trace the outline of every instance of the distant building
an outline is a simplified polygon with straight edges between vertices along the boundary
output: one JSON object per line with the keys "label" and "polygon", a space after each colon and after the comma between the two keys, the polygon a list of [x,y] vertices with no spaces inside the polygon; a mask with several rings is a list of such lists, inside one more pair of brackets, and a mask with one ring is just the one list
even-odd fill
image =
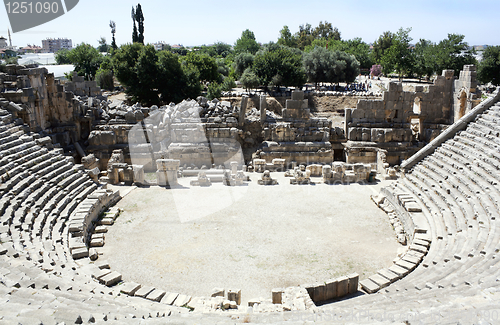
{"label": "distant building", "polygon": [[5,49],[0,49],[0,59],[5,59],[11,57],[16,57],[17,55],[16,51],[10,50],[11,49],[7,49],[3,48]]}
{"label": "distant building", "polygon": [[154,43],[153,45],[156,51],[161,51],[169,47],[169,45],[163,42],[156,42],[158,43]]}
{"label": "distant building", "polygon": [[8,46],[7,39],[2,36],[0,36],[0,49],[6,49]]}
{"label": "distant building", "polygon": [[44,40],[42,40],[42,52],[45,53],[55,53],[61,49],[72,49],[72,40],[70,39],[64,39],[60,38],[56,39],[48,38]]}
{"label": "distant building", "polygon": [[41,53],[42,51],[42,47],[34,45],[30,45],[28,44],[27,46],[20,49],[19,50],[18,52],[23,54],[30,53]]}

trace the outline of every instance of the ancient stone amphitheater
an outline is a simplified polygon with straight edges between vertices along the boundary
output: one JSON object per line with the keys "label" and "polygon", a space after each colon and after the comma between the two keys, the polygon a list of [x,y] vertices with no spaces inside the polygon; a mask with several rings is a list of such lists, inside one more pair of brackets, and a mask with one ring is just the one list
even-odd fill
{"label": "ancient stone amphitheater", "polygon": [[[97,258],[94,246],[99,246],[100,231],[113,222],[119,212],[113,205],[120,199],[120,194],[91,179],[82,165],[75,165],[73,157],[65,156],[63,150],[54,146],[49,138],[32,131],[21,114],[15,116],[14,110],[23,108],[13,102],[0,111],[0,243],[0,324],[80,324],[84,323],[153,324],[174,323],[178,324],[269,323],[339,323],[474,324],[498,324],[500,316],[499,305],[500,269],[497,265],[500,239],[500,95],[499,91],[466,113],[401,164],[399,179],[372,198],[374,202],[402,225],[408,241],[406,253],[394,260],[394,264],[358,282],[356,276],[340,278],[334,281],[306,286],[296,292],[273,292],[273,302],[280,306],[267,313],[254,312],[252,308],[237,306],[240,292],[228,292],[228,299],[195,298],[184,294],[165,292],[162,288],[146,287],[122,281],[122,275]],[[303,300],[304,308],[291,308],[285,304],[298,299],[303,293],[307,293]],[[214,304],[221,308],[203,308],[204,304]],[[329,299],[338,296],[339,289],[344,291],[341,299]],[[253,302],[255,311],[259,310],[257,302]]]}

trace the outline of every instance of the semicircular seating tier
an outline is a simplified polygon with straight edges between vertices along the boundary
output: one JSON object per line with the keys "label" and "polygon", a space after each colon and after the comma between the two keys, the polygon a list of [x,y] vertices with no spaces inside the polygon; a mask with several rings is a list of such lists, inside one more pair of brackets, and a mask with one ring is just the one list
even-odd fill
{"label": "semicircular seating tier", "polygon": [[[392,206],[411,238],[410,250],[415,249],[424,239],[430,244],[412,270],[403,276],[385,269],[361,282],[375,294],[357,294],[332,304],[326,303],[315,310],[313,318],[309,312],[297,313],[262,314],[253,318],[257,322],[281,322],[306,319],[333,322],[372,323],[376,321],[389,321],[432,323],[476,323],[482,320],[492,323],[498,315],[500,280],[499,254],[500,246],[500,94],[481,104],[402,165],[406,170],[398,181],[383,190],[384,199]],[[153,318],[189,313],[189,309],[136,298],[122,293],[119,286],[106,286],[120,278],[119,274],[107,272],[105,263],[81,262],[77,257],[88,254],[87,243],[89,232],[102,212],[119,199],[118,194],[99,187],[59,149],[48,149],[39,135],[26,135],[21,120],[14,120],[7,111],[0,110],[0,278],[1,320],[12,323],[80,323],[114,321],[129,323],[165,321]],[[178,319],[212,323],[235,323],[227,314],[197,315],[192,313]],[[253,317],[241,313],[241,322],[246,317]]]}
{"label": "semicircular seating tier", "polygon": [[[450,127],[437,138],[400,166],[405,169],[399,180],[381,191],[384,199],[388,200],[404,224],[411,224],[414,228],[409,237],[419,238],[422,229],[431,244],[420,264],[409,274],[398,281],[395,274],[382,270],[374,276],[361,281],[367,289],[377,293],[352,298],[334,304],[334,315],[366,315],[360,318],[368,323],[378,319],[389,320],[387,316],[400,321],[447,324],[476,323],[482,320],[486,323],[497,323],[499,318],[500,261],[500,95],[497,91],[495,96],[484,102]],[[417,203],[418,209],[413,210],[408,209],[407,202]],[[332,306],[326,305],[320,308],[327,314]]]}
{"label": "semicircular seating tier", "polygon": [[[121,294],[120,288],[106,286],[106,282],[95,281],[98,273],[106,273],[106,263],[88,263],[89,259],[77,260],[78,255],[87,253],[88,230],[95,225],[96,218],[119,198],[119,194],[102,188],[92,181],[80,165],[75,165],[72,158],[65,157],[61,149],[53,148],[49,138],[40,138],[39,134],[27,135],[21,119],[14,120],[6,110],[0,110],[0,311],[0,322],[20,324],[53,324],[63,322],[68,324],[118,320],[122,323],[127,320],[132,322],[138,318],[162,317],[173,314],[190,312],[187,308],[155,304],[150,301]],[[109,282],[120,278],[119,274],[112,273]]]}

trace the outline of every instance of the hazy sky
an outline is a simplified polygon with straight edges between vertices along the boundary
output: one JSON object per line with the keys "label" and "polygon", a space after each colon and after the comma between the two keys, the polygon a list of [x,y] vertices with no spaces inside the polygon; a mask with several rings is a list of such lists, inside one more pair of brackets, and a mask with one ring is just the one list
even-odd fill
{"label": "hazy sky", "polygon": [[[367,43],[374,42],[385,30],[395,32],[401,27],[412,27],[410,35],[416,43],[421,37],[436,42],[447,37],[448,33],[463,34],[470,45],[500,45],[499,21],[500,1],[496,0],[468,1],[460,0],[400,0],[396,1],[384,0],[346,0],[342,1],[332,0],[287,1],[279,0],[230,1],[226,0],[182,1],[150,1],[140,1],[145,19],[145,41],[151,43],[162,41],[171,44],[182,44],[186,46],[209,44],[219,41],[232,44],[239,38],[243,30],[248,29],[253,31],[258,42],[265,43],[277,40],[282,26],[288,25],[292,33],[297,32],[299,25],[310,23],[314,28],[321,21],[327,21],[340,30],[342,39],[360,37]],[[77,6],[63,16],[45,24],[13,35],[13,45],[22,46],[29,44],[41,45],[41,40],[47,38],[71,38],[74,45],[84,42],[97,46],[99,37],[104,36],[110,44],[111,38],[109,24],[110,20],[115,21],[117,26],[116,38],[119,45],[130,42],[132,30],[131,9],[139,1],[119,0],[80,0]],[[4,6],[0,10],[0,35],[7,37],[7,29],[11,27]]]}

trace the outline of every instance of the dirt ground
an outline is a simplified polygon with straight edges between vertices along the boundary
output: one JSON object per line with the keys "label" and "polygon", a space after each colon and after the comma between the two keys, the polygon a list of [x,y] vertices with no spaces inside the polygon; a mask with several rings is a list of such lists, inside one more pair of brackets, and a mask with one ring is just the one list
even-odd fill
{"label": "dirt ground", "polygon": [[[173,189],[155,187],[134,189],[116,205],[125,209],[107,234],[102,259],[108,261],[113,269],[122,273],[124,280],[152,286],[171,292],[179,292],[195,296],[208,296],[214,287],[242,289],[243,304],[253,298],[271,298],[271,289],[324,281],[356,271],[363,278],[384,267],[389,267],[401,248],[386,215],[369,198],[386,182],[373,185],[352,184],[348,185],[291,185],[283,173],[273,173],[280,183],[274,186],[261,186],[256,184],[261,174],[252,174],[248,186],[228,187],[216,182],[209,187],[190,187],[189,182],[192,178],[180,178],[180,187]],[[117,186],[123,194],[131,188]]]}

